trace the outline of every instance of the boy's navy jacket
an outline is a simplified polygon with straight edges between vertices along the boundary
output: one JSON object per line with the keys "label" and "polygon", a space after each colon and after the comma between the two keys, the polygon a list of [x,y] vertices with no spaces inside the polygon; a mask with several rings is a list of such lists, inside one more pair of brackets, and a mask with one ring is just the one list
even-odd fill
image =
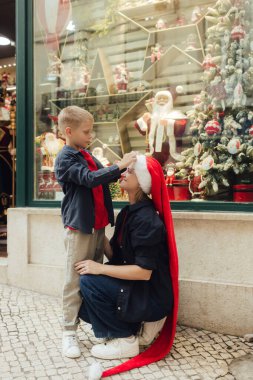
{"label": "boy's navy jacket", "polygon": [[88,234],[92,234],[95,221],[95,217],[93,195],[92,188],[101,185],[103,186],[104,200],[106,208],[108,212],[108,219],[112,226],[114,225],[114,216],[112,202],[108,183],[115,181],[121,176],[120,168],[116,165],[104,168],[100,162],[93,156],[92,157],[98,167],[98,171],[92,171],[88,168],[88,164],[81,152],[67,145],[66,144],[57,156],[55,164],[55,174],[57,179],[63,190],[64,196],[61,207],[62,211],[62,218],[64,227],[71,227]]}

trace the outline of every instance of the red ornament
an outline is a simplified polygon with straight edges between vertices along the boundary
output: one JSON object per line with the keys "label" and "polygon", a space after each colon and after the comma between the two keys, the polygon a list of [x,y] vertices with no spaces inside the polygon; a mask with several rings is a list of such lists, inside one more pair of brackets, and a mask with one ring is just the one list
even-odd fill
{"label": "red ornament", "polygon": [[242,25],[238,25],[234,26],[234,27],[231,32],[231,38],[234,40],[239,40],[245,37],[245,33],[246,35],[244,28],[243,29]]}
{"label": "red ornament", "polygon": [[249,135],[253,136],[253,126],[252,124],[249,130]]}
{"label": "red ornament", "polygon": [[50,119],[55,123],[59,122],[58,121],[58,116],[50,114],[48,114],[49,119]]}
{"label": "red ornament", "polygon": [[208,70],[213,67],[216,67],[216,65],[213,61],[212,56],[209,54],[208,53],[204,60],[202,64],[202,68],[203,66],[204,70]]}
{"label": "red ornament", "polygon": [[205,132],[209,135],[213,135],[221,132],[221,127],[218,121],[214,119],[215,120],[212,120],[208,122],[207,123],[205,127]]}

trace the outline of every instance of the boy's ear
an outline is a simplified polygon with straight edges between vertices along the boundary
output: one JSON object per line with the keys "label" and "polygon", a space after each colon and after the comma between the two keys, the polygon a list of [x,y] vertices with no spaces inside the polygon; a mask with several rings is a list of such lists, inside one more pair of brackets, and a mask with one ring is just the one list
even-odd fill
{"label": "boy's ear", "polygon": [[71,136],[71,128],[70,127],[66,127],[65,132],[65,136]]}

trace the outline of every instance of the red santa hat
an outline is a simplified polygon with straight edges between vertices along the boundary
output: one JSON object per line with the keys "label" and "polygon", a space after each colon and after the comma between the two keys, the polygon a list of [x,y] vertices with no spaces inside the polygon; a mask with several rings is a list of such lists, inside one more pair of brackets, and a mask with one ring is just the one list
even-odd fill
{"label": "red santa hat", "polygon": [[158,161],[152,157],[141,155],[137,155],[137,161],[134,166],[136,176],[143,191],[147,194],[151,195],[154,206],[165,225],[167,233],[167,240],[170,272],[172,281],[174,301],[172,313],[168,316],[160,334],[153,344],[148,349],[131,359],[120,365],[103,372],[102,378],[107,377],[152,363],[162,359],[169,353],[173,343],[176,331],[177,316],[178,310],[178,258],[172,217],[168,195],[162,168]]}

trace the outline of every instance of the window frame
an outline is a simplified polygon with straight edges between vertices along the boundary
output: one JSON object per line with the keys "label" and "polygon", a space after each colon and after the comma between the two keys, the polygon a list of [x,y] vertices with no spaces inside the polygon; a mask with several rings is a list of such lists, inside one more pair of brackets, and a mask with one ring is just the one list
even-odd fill
{"label": "window frame", "polygon": [[[33,4],[34,0],[16,0],[16,28],[17,32],[16,36],[17,74],[17,111],[16,115],[17,131],[17,141],[16,202],[16,207],[33,207],[60,208],[61,201],[39,200],[33,200],[34,188],[34,129],[33,125],[34,121],[34,101],[33,97],[34,93],[33,84],[34,73],[33,69],[34,65],[33,52]],[[242,203],[218,201],[171,201],[171,207],[173,211],[198,212],[253,212],[253,203]],[[125,206],[128,202],[118,201],[114,201],[113,205],[115,209],[120,209]]]}

